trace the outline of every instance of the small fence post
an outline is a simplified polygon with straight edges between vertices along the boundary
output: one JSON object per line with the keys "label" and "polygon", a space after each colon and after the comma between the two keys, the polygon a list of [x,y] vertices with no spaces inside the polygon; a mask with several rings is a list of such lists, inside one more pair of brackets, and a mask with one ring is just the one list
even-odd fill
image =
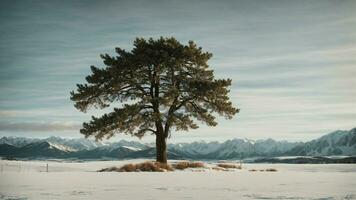
{"label": "small fence post", "polygon": [[46,165],[46,171],[48,174],[49,169],[48,171],[48,162]]}

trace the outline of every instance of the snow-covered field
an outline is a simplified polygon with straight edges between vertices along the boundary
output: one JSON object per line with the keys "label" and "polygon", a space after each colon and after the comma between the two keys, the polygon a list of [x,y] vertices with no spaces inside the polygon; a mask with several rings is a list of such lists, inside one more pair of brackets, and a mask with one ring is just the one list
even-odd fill
{"label": "snow-covered field", "polygon": [[[120,199],[124,200],[173,199],[212,199],[216,200],[231,199],[356,199],[356,164],[344,164],[310,165],[304,164],[243,164],[242,170],[223,172],[206,169],[202,172],[180,171],[162,173],[156,172],[137,172],[129,173],[107,172],[95,172],[99,169],[112,166],[119,166],[126,163],[139,162],[144,160],[110,161],[76,162],[34,161],[10,161],[0,160],[1,169],[0,176],[0,199],[32,199],[36,200],[41,199],[47,200],[64,199]],[[275,168],[278,172],[263,172],[259,171],[253,172],[248,170],[257,169]],[[45,172],[47,163],[49,172]]]}

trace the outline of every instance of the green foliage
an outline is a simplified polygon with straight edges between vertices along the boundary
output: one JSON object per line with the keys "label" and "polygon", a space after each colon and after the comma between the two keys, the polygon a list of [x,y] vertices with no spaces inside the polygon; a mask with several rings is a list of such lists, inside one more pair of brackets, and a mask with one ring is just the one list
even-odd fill
{"label": "green foliage", "polygon": [[129,52],[116,47],[117,55],[113,57],[106,54],[101,56],[106,67],[101,69],[91,65],[92,74],[86,77],[87,84],[77,84],[77,91],[71,91],[71,98],[75,103],[75,107],[84,113],[92,107],[101,109],[107,107],[112,103],[118,101],[122,103],[127,102],[120,108],[115,108],[114,111],[99,118],[93,117],[91,121],[83,124],[81,131],[86,137],[93,136],[98,140],[111,137],[116,133],[124,133],[140,137],[148,133],[159,135],[164,133],[164,137],[168,137],[171,129],[186,130],[198,128],[197,121],[203,122],[210,126],[218,125],[213,114],[216,113],[230,120],[239,110],[233,107],[228,95],[227,87],[231,85],[231,79],[214,79],[213,70],[209,69],[207,62],[211,57],[212,53],[204,52],[192,40],[187,45],[183,45],[173,38],[161,38],[157,40],[138,38],[134,41],[134,48]]}

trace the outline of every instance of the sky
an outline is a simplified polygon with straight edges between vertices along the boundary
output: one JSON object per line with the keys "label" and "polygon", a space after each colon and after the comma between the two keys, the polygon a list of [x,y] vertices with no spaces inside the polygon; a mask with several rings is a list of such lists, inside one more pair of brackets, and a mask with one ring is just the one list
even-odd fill
{"label": "sky", "polygon": [[[207,0],[153,1],[79,1],[37,1],[1,0],[0,8],[0,136],[19,136],[40,138],[54,136],[74,138],[83,137],[79,132],[82,123],[89,120],[92,115],[98,116],[111,110],[91,110],[84,114],[75,109],[69,98],[69,91],[76,89],[76,84],[85,82],[85,76],[90,74],[90,65],[103,67],[99,54],[106,53],[113,55],[114,47],[120,47],[128,50],[132,49],[132,42],[137,37],[174,37],[183,43],[193,40],[206,51],[214,53],[208,65],[214,70],[216,78],[231,78],[233,82],[229,92],[233,104],[241,110],[232,120],[218,119],[219,125],[215,127],[208,127],[200,123],[200,129],[187,132],[173,132],[169,142],[186,142],[199,140],[220,141],[235,138],[264,139],[271,138],[278,140],[307,141],[336,130],[347,130],[356,127],[356,1],[303,0],[297,1],[272,0],[268,1],[213,1]],[[119,134],[113,140],[134,138]],[[152,141],[154,137],[148,136],[142,141]]]}

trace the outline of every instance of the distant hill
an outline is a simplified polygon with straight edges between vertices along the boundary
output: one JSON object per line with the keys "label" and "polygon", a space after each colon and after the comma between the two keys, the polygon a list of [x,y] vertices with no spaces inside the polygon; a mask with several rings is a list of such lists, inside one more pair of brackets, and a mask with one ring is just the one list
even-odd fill
{"label": "distant hill", "polygon": [[356,128],[354,128],[349,131],[343,131],[339,130],[323,136],[315,140],[297,145],[293,148],[285,153],[287,155],[311,156],[319,156],[342,155],[356,155]]}
{"label": "distant hill", "polygon": [[[197,159],[216,160],[239,159],[258,157],[271,158],[281,156],[356,156],[356,128],[348,131],[336,131],[309,142],[298,142],[276,141],[272,139],[262,140],[234,139],[223,142],[208,142],[202,141],[198,142],[171,144],[168,145],[168,155],[170,159]],[[150,144],[143,144],[138,142],[122,140],[118,142],[110,143],[97,142],[83,138],[79,139],[67,139],[56,137],[52,137],[44,139],[38,139],[15,137],[4,137],[0,139],[0,156],[8,158],[27,158],[31,159],[42,158],[81,159],[119,159],[142,158],[155,158],[155,148]],[[324,163],[324,160],[319,161]]]}

